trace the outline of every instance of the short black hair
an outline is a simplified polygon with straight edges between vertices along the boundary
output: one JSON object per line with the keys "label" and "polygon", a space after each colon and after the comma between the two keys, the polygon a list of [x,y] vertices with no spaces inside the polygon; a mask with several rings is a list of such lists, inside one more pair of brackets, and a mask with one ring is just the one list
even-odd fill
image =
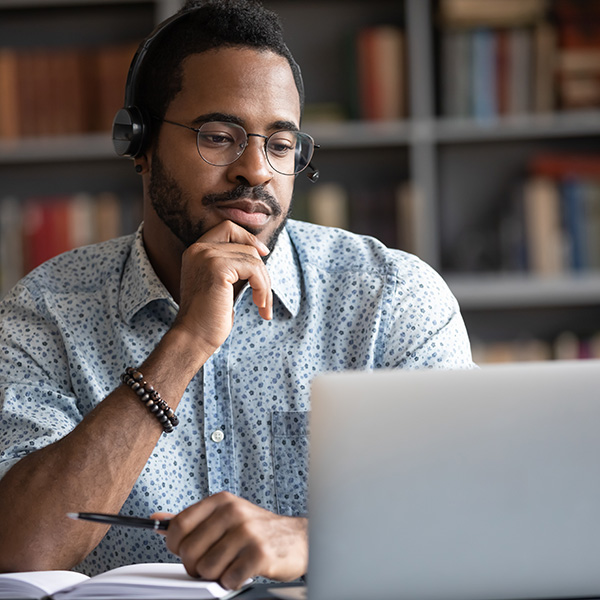
{"label": "short black hair", "polygon": [[136,105],[149,115],[163,118],[170,103],[181,89],[183,80],[182,63],[187,56],[222,47],[246,47],[261,50],[268,50],[285,58],[289,63],[300,98],[300,112],[304,104],[304,90],[300,69],[284,41],[282,25],[278,16],[255,0],[187,0],[178,13],[179,18],[154,40],[145,57],[136,81],[135,94]]}

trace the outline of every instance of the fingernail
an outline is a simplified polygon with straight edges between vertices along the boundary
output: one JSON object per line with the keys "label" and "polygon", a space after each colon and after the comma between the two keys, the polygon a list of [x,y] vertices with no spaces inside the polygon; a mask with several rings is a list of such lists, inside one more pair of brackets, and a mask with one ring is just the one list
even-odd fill
{"label": "fingernail", "polygon": [[259,242],[261,250],[267,254],[271,253],[270,252],[269,248],[261,241],[260,240],[256,240]]}

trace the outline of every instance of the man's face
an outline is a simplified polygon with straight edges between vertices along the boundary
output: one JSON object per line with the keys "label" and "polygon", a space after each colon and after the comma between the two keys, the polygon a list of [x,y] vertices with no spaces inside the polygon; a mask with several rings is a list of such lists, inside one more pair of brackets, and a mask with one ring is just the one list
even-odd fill
{"label": "man's face", "polygon": [[[183,249],[195,242],[201,235],[224,220],[230,220],[250,231],[272,248],[290,210],[294,177],[276,173],[265,157],[263,138],[251,136],[247,148],[235,162],[226,166],[214,166],[204,162],[197,152],[195,132],[163,122],[157,142],[150,156],[150,181],[148,191],[150,206],[146,205],[145,226],[154,235],[168,236]],[[291,70],[285,58],[273,53],[244,48],[223,48],[189,56],[183,63],[183,88],[167,108],[165,119],[197,128],[207,121],[233,121],[243,126],[247,132],[268,136],[276,130],[299,127],[299,98]]]}

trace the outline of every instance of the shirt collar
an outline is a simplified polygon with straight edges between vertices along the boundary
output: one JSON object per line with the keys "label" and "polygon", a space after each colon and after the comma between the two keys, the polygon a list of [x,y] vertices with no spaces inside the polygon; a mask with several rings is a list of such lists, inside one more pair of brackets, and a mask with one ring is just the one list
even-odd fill
{"label": "shirt collar", "polygon": [[271,281],[271,285],[274,295],[277,296],[286,309],[290,312],[291,316],[296,316],[299,311],[302,291],[301,278],[301,271],[299,261],[286,227],[284,228],[279,237],[277,243],[270,256],[267,262],[267,268]]}
{"label": "shirt collar", "polygon": [[[150,302],[157,300],[166,300],[178,311],[177,305],[168,291],[156,274],[147,255],[143,242],[142,223],[135,234],[129,257],[126,262],[121,283],[119,299],[119,309],[121,317],[126,323],[130,323],[135,314]],[[267,268],[271,281],[272,290],[293,317],[297,314],[300,306],[301,292],[300,264],[287,231],[285,227],[279,237],[276,245],[267,262]]]}
{"label": "shirt collar", "polygon": [[126,262],[121,283],[119,306],[121,317],[126,323],[130,323],[135,314],[150,302],[157,300],[166,300],[174,306],[175,310],[179,310],[177,305],[168,291],[156,274],[147,255],[143,241],[142,234],[143,222],[139,227],[135,235],[130,254]]}

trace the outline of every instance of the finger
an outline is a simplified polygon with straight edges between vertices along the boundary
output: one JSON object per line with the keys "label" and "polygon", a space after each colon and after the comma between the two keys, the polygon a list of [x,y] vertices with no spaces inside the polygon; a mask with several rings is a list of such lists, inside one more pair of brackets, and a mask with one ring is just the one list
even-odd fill
{"label": "finger", "polygon": [[215,508],[214,503],[211,503],[209,497],[187,508],[172,518],[167,531],[167,547],[174,553],[180,556],[181,547],[184,539],[190,536],[192,532],[202,529],[202,524],[210,518]]}
{"label": "finger", "polygon": [[207,232],[197,240],[198,242],[211,243],[234,243],[252,246],[256,248],[261,256],[266,256],[270,252],[267,246],[254,235],[240,226],[230,221],[224,221]]}
{"label": "finger", "polygon": [[226,265],[230,270],[229,274],[227,278],[229,284],[233,285],[241,280],[247,280],[252,290],[253,301],[259,310],[259,314],[266,320],[270,320],[272,316],[273,297],[271,287],[270,277],[265,265],[260,259],[254,259],[243,252],[237,255],[237,260],[232,260]]}
{"label": "finger", "polygon": [[260,552],[257,546],[247,546],[232,560],[219,579],[222,586],[227,589],[238,590],[249,578],[257,576],[264,570],[261,563],[263,556]]}
{"label": "finger", "polygon": [[230,530],[199,556],[198,556],[195,567],[196,572],[204,578],[217,581],[220,581],[224,573],[237,556],[240,551],[240,543],[244,544],[245,540],[237,539]]}
{"label": "finger", "polygon": [[252,289],[252,296],[254,304],[258,307],[259,313],[264,320],[272,320],[272,313],[273,297],[270,279],[268,272],[263,266],[258,277],[259,273],[248,278],[248,282]]}
{"label": "finger", "polygon": [[240,500],[226,492],[221,492],[205,499],[187,508],[173,518],[168,529],[167,546],[170,550],[181,557],[190,575],[198,575],[195,568],[198,558],[205,554],[208,549],[224,536],[228,528],[238,523],[242,517],[240,510],[235,509]]}

